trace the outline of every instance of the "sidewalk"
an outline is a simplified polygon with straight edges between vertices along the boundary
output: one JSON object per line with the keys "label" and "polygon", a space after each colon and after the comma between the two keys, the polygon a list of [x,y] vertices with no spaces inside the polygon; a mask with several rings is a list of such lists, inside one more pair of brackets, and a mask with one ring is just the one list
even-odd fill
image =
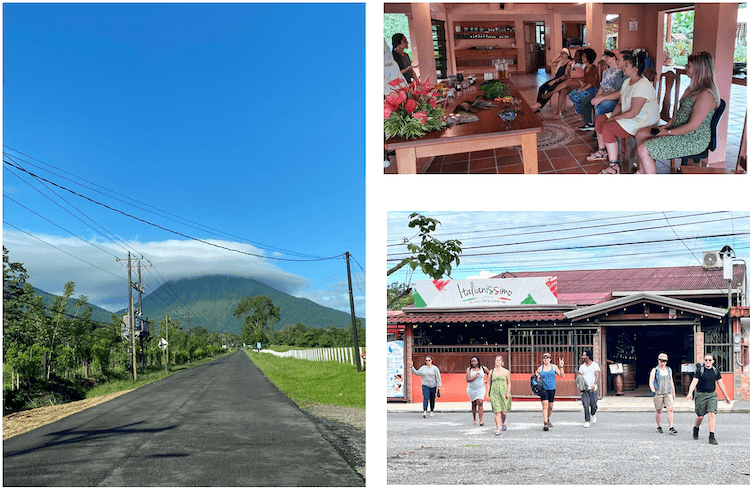
{"label": "sidewalk", "polygon": [[[599,400],[597,404],[598,410],[605,412],[650,412],[654,410],[653,400],[649,397],[615,397],[609,396]],[[750,413],[750,401],[744,400],[735,400],[729,404],[720,400],[718,404],[719,413]],[[471,403],[467,400],[466,402],[436,402],[436,412],[471,412]],[[387,412],[392,413],[405,412],[422,413],[422,403],[387,403]],[[512,405],[512,412],[528,412],[541,411],[541,402],[536,400],[528,401],[514,401]],[[582,411],[581,399],[573,401],[563,400],[556,400],[553,411]],[[675,399],[674,412],[694,412],[694,403],[685,401],[684,396]],[[484,405],[485,412],[491,411],[491,404],[488,400]]]}

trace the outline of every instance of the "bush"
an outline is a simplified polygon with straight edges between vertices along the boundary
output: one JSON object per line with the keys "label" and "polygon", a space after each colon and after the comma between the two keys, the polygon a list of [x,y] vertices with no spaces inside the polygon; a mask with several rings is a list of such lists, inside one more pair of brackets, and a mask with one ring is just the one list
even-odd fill
{"label": "bush", "polygon": [[746,63],[747,59],[747,45],[740,45],[736,47],[734,53],[734,63]]}

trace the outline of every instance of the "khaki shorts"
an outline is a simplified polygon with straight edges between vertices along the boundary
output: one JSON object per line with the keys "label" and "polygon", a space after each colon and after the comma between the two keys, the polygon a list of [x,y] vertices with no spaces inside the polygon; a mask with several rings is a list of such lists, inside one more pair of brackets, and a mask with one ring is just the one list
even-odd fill
{"label": "khaki shorts", "polygon": [[658,394],[653,397],[654,406],[657,411],[661,410],[664,408],[669,408],[673,407],[673,399],[672,394]]}
{"label": "khaki shorts", "polygon": [[717,396],[716,392],[701,392],[695,391],[695,413],[699,416],[704,416],[710,412],[717,413]]}

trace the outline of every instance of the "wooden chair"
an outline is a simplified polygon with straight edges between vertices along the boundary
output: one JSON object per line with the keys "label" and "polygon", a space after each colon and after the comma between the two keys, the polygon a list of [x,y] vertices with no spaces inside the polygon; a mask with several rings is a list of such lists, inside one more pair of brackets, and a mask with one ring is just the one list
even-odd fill
{"label": "wooden chair", "polygon": [[[671,119],[678,103],[680,79],[673,71],[667,71],[660,76],[657,94],[657,100],[662,99],[661,95],[662,85],[663,83],[665,90],[660,117],[662,120],[667,121]],[[674,93],[674,104],[672,107],[671,96],[672,88],[675,88]]]}
{"label": "wooden chair", "polygon": [[[726,101],[721,98],[719,107],[715,111],[712,117],[711,124],[711,138],[708,146],[702,153],[681,157],[680,171],[683,167],[687,168],[690,161],[695,162],[700,166],[703,159],[708,157],[708,154],[716,149],[717,145],[717,127],[726,108]],[[671,161],[672,168],[675,168],[675,160],[678,158],[673,158]]]}
{"label": "wooden chair", "polygon": [[747,143],[746,139],[747,125],[747,114],[740,145],[740,151],[737,162],[736,168],[732,170],[726,168],[718,168],[698,166],[682,166],[680,169],[681,173],[686,174],[747,174]]}

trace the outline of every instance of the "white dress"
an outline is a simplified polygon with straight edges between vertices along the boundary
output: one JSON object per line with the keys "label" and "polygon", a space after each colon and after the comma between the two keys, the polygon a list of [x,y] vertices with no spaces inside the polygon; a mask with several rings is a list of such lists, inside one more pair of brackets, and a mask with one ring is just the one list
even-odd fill
{"label": "white dress", "polygon": [[[486,388],[484,382],[484,378],[485,374],[483,368],[480,368],[479,371],[480,377],[468,383],[467,388],[467,393],[470,398],[470,401],[481,400],[485,399],[486,393]],[[470,369],[470,376],[474,376],[476,372]]]}

